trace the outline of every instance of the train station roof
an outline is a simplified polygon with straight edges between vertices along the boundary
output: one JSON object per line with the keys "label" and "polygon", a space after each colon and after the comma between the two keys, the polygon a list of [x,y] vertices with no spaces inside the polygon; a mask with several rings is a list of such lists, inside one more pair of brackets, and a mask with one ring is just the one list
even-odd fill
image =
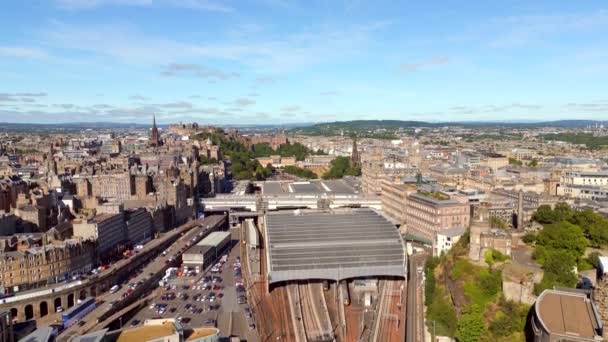
{"label": "train station roof", "polygon": [[297,211],[270,213],[266,215],[266,240],[268,263],[269,283],[292,280],[325,279],[340,280],[350,278],[374,276],[393,276],[404,277],[406,268],[405,248],[397,228],[387,220],[371,209],[352,209],[328,212],[310,211]]}
{"label": "train station roof", "polygon": [[265,196],[316,196],[323,195],[346,196],[351,196],[359,194],[358,188],[360,185],[358,180],[348,179],[326,180],[292,181],[266,181],[258,183],[262,190],[262,194]]}

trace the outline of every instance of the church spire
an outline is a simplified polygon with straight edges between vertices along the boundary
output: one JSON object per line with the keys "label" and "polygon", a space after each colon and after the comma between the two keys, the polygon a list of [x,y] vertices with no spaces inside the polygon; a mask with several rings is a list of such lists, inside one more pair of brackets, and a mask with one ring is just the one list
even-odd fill
{"label": "church spire", "polygon": [[158,130],[155,118],[155,115],[153,115],[153,124],[150,137],[149,143],[151,146],[155,146],[155,147],[160,145],[160,142]]}
{"label": "church spire", "polygon": [[353,167],[357,167],[360,166],[361,158],[360,160],[360,155],[358,151],[357,144],[357,139],[356,135],[353,135],[352,139],[353,141],[353,143],[351,155],[351,163]]}

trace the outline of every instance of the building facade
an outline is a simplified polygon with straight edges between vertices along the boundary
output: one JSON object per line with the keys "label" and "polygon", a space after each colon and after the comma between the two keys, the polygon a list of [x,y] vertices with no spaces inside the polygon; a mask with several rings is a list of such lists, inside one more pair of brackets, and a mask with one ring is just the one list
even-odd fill
{"label": "building facade", "polygon": [[467,200],[456,196],[446,196],[448,195],[436,196],[435,194],[413,193],[407,196],[407,234],[422,238],[428,241],[432,242],[435,236],[435,233],[456,227],[468,227],[470,218],[470,206]]}
{"label": "building facade", "polygon": [[74,235],[86,239],[93,239],[96,243],[97,257],[102,260],[119,253],[125,248],[127,240],[127,230],[123,213],[117,214],[101,214],[87,220],[78,220],[73,223],[73,227]]}

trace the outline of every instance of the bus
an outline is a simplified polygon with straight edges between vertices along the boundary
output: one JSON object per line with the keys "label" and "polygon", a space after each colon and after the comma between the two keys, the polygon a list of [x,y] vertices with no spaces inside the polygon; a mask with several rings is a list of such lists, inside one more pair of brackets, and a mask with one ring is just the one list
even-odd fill
{"label": "bus", "polygon": [[65,329],[80,320],[94,309],[96,304],[95,299],[96,298],[90,297],[73,307],[62,313],[62,324]]}

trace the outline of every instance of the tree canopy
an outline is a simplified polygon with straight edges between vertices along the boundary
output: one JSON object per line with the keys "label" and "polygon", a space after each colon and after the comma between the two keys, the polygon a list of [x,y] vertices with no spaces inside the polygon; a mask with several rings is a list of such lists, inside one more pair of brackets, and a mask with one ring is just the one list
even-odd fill
{"label": "tree canopy", "polygon": [[336,158],[331,162],[332,168],[323,175],[323,179],[337,179],[341,178],[345,176],[361,176],[361,171],[360,167],[355,167],[351,166],[350,160],[351,159],[347,157],[341,156]]}
{"label": "tree canopy", "polygon": [[299,143],[292,143],[288,143],[280,145],[276,151],[267,143],[259,143],[252,146],[253,158],[268,157],[272,155],[279,155],[282,157],[289,157],[294,156],[297,161],[303,161],[307,156],[312,155],[320,155],[325,153],[320,150],[316,151],[309,149],[305,146]]}
{"label": "tree canopy", "polygon": [[575,268],[583,269],[591,267],[593,260],[583,258],[587,246],[602,248],[608,245],[608,220],[590,210],[576,211],[565,203],[557,203],[554,209],[547,205],[540,206],[534,214],[533,219],[543,225],[543,229],[537,234],[526,239],[527,243],[535,243],[534,256],[538,263],[542,265],[545,273],[542,282],[535,287],[538,294],[544,289],[556,286],[564,286],[571,287],[576,284]]}

